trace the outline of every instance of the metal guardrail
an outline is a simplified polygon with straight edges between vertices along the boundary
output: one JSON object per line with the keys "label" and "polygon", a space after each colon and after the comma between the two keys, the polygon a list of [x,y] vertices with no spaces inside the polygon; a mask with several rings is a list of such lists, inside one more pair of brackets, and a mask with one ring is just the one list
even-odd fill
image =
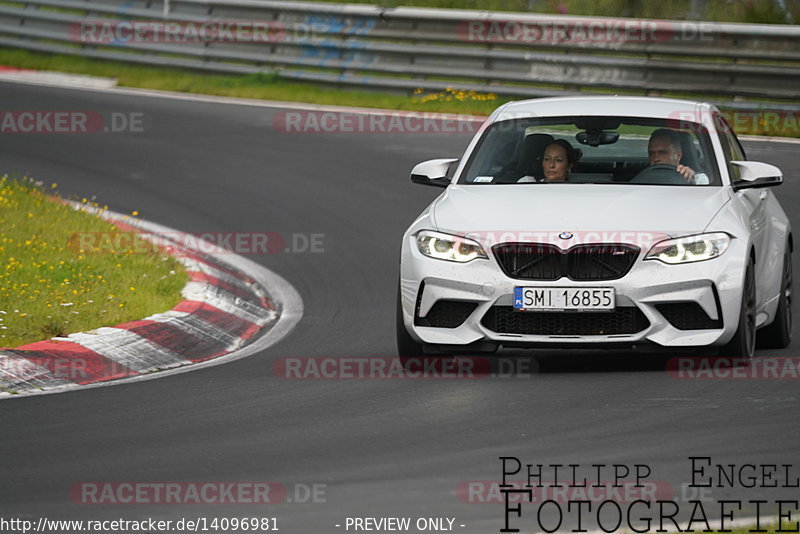
{"label": "metal guardrail", "polygon": [[[534,97],[597,92],[690,94],[741,105],[752,99],[798,100],[800,88],[800,26],[673,22],[451,10],[403,8],[263,0],[26,0],[0,4],[0,46],[152,65],[180,67],[223,73],[270,73],[283,79],[396,91],[440,91],[451,88],[523,97]],[[264,26],[258,43],[228,38],[174,42],[189,28],[202,28],[204,23],[237,23]],[[162,32],[168,23],[183,24],[171,40]],[[113,28],[120,39],[106,39],[98,28]],[[150,22],[155,33],[132,33],[132,24],[142,31]]]}

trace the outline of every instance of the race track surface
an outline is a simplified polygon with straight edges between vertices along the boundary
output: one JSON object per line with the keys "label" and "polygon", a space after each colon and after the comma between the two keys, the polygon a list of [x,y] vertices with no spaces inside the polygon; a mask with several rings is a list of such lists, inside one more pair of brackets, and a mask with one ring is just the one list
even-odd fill
{"label": "race track surface", "polygon": [[[407,175],[413,164],[427,159],[460,155],[472,134],[302,134],[281,132],[272,126],[279,110],[0,83],[0,100],[8,110],[78,110],[144,114],[145,132],[1,135],[0,171],[57,183],[62,194],[93,198],[119,212],[138,210],[142,218],[189,232],[275,232],[298,243],[294,251],[252,257],[289,281],[303,297],[305,315],[293,333],[279,344],[259,354],[227,364],[152,381],[0,402],[0,511],[3,517],[65,519],[276,517],[281,533],[344,533],[346,517],[452,517],[459,533],[499,532],[504,517],[502,503],[465,503],[455,491],[468,481],[497,481],[501,474],[500,456],[517,456],[526,464],[578,464],[584,475],[592,475],[592,464],[647,464],[653,473],[649,478],[671,488],[671,499],[682,500],[681,484],[691,480],[689,456],[705,456],[720,464],[791,464],[800,471],[798,380],[692,380],[671,378],[665,370],[669,355],[606,352],[506,351],[497,354],[532,372],[520,376],[457,380],[287,380],[276,376],[274,364],[279,358],[393,356],[395,299],[400,237],[407,224],[442,190],[413,185]],[[88,504],[69,492],[82,482],[275,482],[288,490],[288,501],[267,505],[227,504]],[[800,228],[800,163],[796,145],[746,141],[747,157],[781,166],[787,182],[775,190],[798,232]],[[798,491],[713,487],[711,498],[772,499]],[[800,345],[800,326],[794,325],[795,345],[783,351],[758,351],[758,357],[795,356]],[[531,504],[516,523],[524,532],[537,530]],[[296,502],[312,484],[319,489],[318,502]],[[321,244],[317,251],[302,250],[312,234]]]}

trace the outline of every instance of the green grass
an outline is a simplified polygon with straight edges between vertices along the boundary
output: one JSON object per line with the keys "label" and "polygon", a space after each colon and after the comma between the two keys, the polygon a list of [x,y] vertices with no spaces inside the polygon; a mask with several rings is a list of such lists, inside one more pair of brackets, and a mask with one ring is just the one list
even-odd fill
{"label": "green grass", "polygon": [[286,82],[271,74],[255,74],[243,76],[217,75],[181,69],[140,66],[121,62],[98,60],[67,55],[47,54],[15,49],[0,48],[0,65],[116,78],[120,86],[213,95],[272,100],[302,102],[399,110],[407,110],[487,115],[501,103],[513,99],[496,97],[459,95],[454,93],[406,95],[324,88],[317,85]]}
{"label": "green grass", "polygon": [[[116,78],[120,86],[223,96],[383,109],[429,112],[440,112],[486,116],[500,105],[516,98],[454,89],[438,92],[425,92],[418,90],[406,95],[350,90],[334,89],[312,84],[285,82],[274,74],[265,73],[242,76],[228,75],[216,75],[185,69],[153,67],[67,55],[54,55],[15,49],[0,48],[0,64],[24,68],[65,72]],[[773,112],[762,117],[740,114],[742,119],[733,124],[738,134],[792,137],[800,137],[800,113],[776,116]],[[662,96],[695,100],[716,100],[712,95],[694,95],[664,92]],[[636,95],[642,92],[613,89],[593,88],[591,93]],[[769,109],[770,101],[760,101],[753,104]],[[560,86],[548,86],[556,89]]]}
{"label": "green grass", "polygon": [[[76,210],[54,199],[27,179],[15,180],[4,176],[0,178],[0,338],[0,347],[10,348],[26,343],[138,319],[170,309],[182,300],[180,293],[188,278],[183,268],[175,259],[159,253],[139,238],[133,242],[130,232],[124,232],[95,215]],[[46,190],[55,191],[55,183]]]}

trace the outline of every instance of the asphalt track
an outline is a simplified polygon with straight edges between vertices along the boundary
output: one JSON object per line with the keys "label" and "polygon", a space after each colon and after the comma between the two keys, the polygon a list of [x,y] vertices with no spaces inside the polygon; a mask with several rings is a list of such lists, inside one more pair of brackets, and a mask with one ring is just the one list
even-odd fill
{"label": "asphalt track", "polygon": [[[0,171],[58,183],[62,193],[93,197],[119,212],[139,211],[142,218],[189,232],[277,232],[283,235],[322,234],[323,251],[260,255],[252,258],[286,278],[303,296],[305,315],[291,336],[262,353],[224,365],[145,382],[0,402],[0,514],[5,518],[84,519],[214,517],[276,517],[284,533],[343,532],[346,516],[454,517],[457,532],[498,532],[502,525],[502,504],[464,503],[455,494],[460,483],[500,479],[500,456],[517,456],[529,464],[579,464],[586,475],[594,464],[649,464],[653,480],[667,482],[677,494],[690,477],[689,456],[710,456],[715,463],[800,465],[800,403],[797,380],[675,380],[664,371],[668,356],[604,352],[501,352],[536,372],[510,378],[491,377],[475,380],[285,380],[275,376],[273,361],[286,357],[364,357],[394,355],[394,304],[400,236],[405,227],[440,190],[410,184],[407,173],[416,161],[460,154],[470,135],[286,134],[272,128],[278,110],[0,83],[0,101],[5,110],[88,110],[144,113],[145,133],[3,135],[0,141]],[[288,487],[293,502],[295,485],[324,484],[324,502],[258,505],[78,504],[69,499],[70,487],[85,481],[192,482],[273,481]],[[788,182],[776,190],[797,231],[800,225],[797,145],[747,142],[748,157],[780,165]],[[713,488],[713,498],[776,499],[775,490]],[[759,351],[758,356],[795,356],[800,342],[800,324],[794,323],[795,346],[781,351]],[[532,506],[517,523],[524,531],[536,531]]]}

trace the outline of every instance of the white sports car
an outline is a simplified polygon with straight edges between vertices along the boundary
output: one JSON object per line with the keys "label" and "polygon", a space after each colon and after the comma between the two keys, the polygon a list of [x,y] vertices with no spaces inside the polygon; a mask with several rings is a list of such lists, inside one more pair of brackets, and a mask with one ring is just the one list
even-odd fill
{"label": "white sports car", "polygon": [[719,349],[725,355],[750,358],[758,345],[782,349],[790,343],[792,292],[791,254],[793,243],[789,220],[770,188],[782,183],[782,171],[772,165],[746,160],[745,152],[722,114],[711,104],[667,99],[627,97],[582,97],[528,100],[503,105],[490,116],[460,159],[438,159],[416,165],[411,174],[412,182],[447,188],[407,229],[402,242],[397,321],[397,345],[401,358],[452,351],[495,351],[498,347],[611,348]]}

